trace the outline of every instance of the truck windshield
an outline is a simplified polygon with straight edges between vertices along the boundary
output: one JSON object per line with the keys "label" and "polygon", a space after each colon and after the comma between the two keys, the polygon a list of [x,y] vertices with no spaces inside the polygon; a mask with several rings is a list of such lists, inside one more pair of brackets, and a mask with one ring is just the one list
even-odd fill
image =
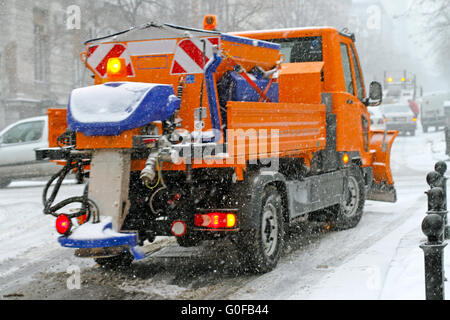
{"label": "truck windshield", "polygon": [[289,63],[304,62],[312,62],[323,61],[322,37],[318,36],[316,37],[306,37],[296,38],[278,39],[266,40],[268,41],[277,43],[281,45],[281,53],[285,55],[286,59],[285,62]]}

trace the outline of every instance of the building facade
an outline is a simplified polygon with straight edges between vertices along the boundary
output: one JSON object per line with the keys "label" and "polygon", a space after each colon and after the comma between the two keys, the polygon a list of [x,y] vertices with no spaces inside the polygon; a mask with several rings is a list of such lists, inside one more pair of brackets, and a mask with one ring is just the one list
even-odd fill
{"label": "building facade", "polygon": [[0,130],[19,119],[45,114],[48,108],[62,108],[67,106],[69,94],[75,88],[90,83],[90,72],[84,68],[80,59],[80,54],[84,49],[83,42],[93,37],[123,28],[126,24],[118,19],[120,12],[112,10],[113,6],[102,1],[64,0],[0,0],[0,20],[2,27],[0,35]]}

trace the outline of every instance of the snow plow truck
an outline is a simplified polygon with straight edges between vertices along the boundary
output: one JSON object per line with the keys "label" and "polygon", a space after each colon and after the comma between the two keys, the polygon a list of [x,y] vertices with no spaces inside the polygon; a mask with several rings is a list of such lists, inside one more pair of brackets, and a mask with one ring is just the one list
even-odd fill
{"label": "snow plow truck", "polygon": [[[205,29],[197,29],[168,24],[151,23],[106,37],[87,41],[81,59],[93,73],[94,85],[72,90],[67,109],[49,109],[49,148],[36,150],[37,158],[54,160],[62,165],[61,171],[50,179],[43,191],[44,213],[55,217],[59,243],[64,247],[75,249],[75,256],[94,258],[100,265],[125,266],[146,256],[143,247],[144,241],[153,242],[157,236],[174,236],[181,247],[195,246],[205,240],[221,241],[226,238],[233,243],[243,266],[252,272],[263,273],[274,269],[279,261],[286,227],[300,220],[325,221],[335,230],[353,228],[360,222],[366,200],[396,202],[396,194],[390,167],[390,150],[398,131],[371,131],[368,107],[376,107],[382,101],[382,87],[373,81],[367,94],[352,34],[342,33],[331,27],[290,29],[229,33],[215,31],[206,20]],[[84,193],[55,203],[63,178],[74,169],[87,181]]]}

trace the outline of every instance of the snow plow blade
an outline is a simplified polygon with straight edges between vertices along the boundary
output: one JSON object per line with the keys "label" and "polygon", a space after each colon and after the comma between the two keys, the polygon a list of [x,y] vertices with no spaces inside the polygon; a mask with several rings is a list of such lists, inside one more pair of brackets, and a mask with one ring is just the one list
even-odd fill
{"label": "snow plow blade", "polygon": [[398,134],[398,131],[391,130],[387,131],[382,130],[371,131],[370,150],[372,150],[374,158],[372,163],[373,173],[373,179],[374,181],[371,188],[366,195],[366,199],[370,200],[386,202],[396,202],[397,198],[390,166],[390,158],[391,148],[394,141]]}

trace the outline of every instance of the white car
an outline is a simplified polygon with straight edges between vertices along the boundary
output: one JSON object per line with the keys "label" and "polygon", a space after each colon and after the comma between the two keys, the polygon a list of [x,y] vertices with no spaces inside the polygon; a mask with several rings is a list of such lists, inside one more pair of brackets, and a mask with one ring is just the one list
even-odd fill
{"label": "white car", "polygon": [[10,125],[0,132],[0,188],[6,187],[15,179],[29,178],[54,175],[62,167],[50,161],[36,161],[35,149],[48,147],[48,116],[42,116],[22,120]]}
{"label": "white car", "polygon": [[385,118],[379,109],[374,107],[369,109],[370,119],[371,124],[370,127],[373,130],[385,130],[386,128],[386,122]]}
{"label": "white car", "polygon": [[417,118],[411,110],[408,104],[397,103],[399,104],[391,104],[383,105],[380,107],[383,114],[386,119],[386,130],[397,130],[401,133],[405,134],[408,133],[414,137],[416,131],[417,125]]}

